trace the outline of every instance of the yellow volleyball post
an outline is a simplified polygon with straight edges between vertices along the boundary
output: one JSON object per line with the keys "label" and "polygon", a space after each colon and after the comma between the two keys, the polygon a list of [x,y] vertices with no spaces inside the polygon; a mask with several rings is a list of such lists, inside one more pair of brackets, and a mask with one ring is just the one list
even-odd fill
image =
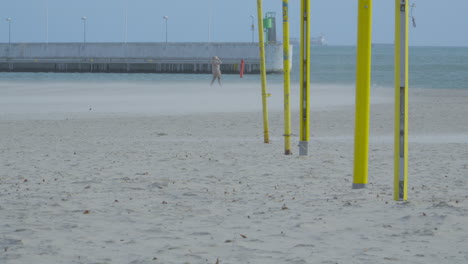
{"label": "yellow volleyball post", "polygon": [[290,106],[290,69],[289,46],[289,35],[288,2],[290,0],[283,0],[282,3],[283,25],[283,60],[284,82],[284,135],[285,155],[291,155],[291,144],[290,140],[291,132]]}
{"label": "yellow volleyball post", "polygon": [[267,97],[268,97],[266,89],[266,73],[265,52],[264,35],[263,31],[263,27],[262,0],[257,0],[257,4],[258,30],[259,38],[260,60],[261,83],[262,87],[262,99],[263,113],[264,135],[264,143],[269,143],[269,135],[268,114],[268,110]]}
{"label": "yellow volleyball post", "polygon": [[310,104],[309,100],[310,94],[310,0],[301,0],[301,14],[300,57],[300,130],[299,153],[300,156],[304,156],[308,155],[308,143],[310,135]]}
{"label": "yellow volleyball post", "polygon": [[408,171],[408,71],[408,34],[408,29],[409,25],[408,16],[408,0],[395,0],[395,72],[395,110],[394,153],[394,200],[407,200],[407,193],[408,185],[407,181]]}
{"label": "yellow volleyball post", "polygon": [[370,108],[371,63],[371,47],[372,25],[372,0],[358,0],[358,19],[357,42],[356,77],[356,98],[355,125],[354,160],[354,175],[352,188],[357,189],[364,188],[368,182],[368,160],[369,138]]}

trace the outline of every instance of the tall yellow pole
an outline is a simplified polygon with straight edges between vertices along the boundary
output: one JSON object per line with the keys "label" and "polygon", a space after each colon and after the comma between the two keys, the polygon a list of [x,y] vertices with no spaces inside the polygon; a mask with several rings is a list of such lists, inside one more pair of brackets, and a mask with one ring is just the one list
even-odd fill
{"label": "tall yellow pole", "polygon": [[268,110],[267,97],[268,97],[266,89],[266,74],[265,51],[264,37],[263,28],[263,21],[262,0],[257,0],[257,4],[258,30],[259,38],[260,60],[261,81],[262,89],[262,99],[263,113],[264,135],[264,143],[269,143],[269,135],[268,114]]}
{"label": "tall yellow pole", "polygon": [[289,45],[289,29],[288,0],[282,0],[283,25],[283,60],[284,82],[284,135],[285,155],[291,155],[291,142],[290,140],[291,132],[290,103],[290,68]]}
{"label": "tall yellow pole", "polygon": [[372,25],[372,0],[358,0],[358,22],[357,45],[356,76],[356,98],[355,125],[354,160],[354,166],[353,189],[365,188],[368,181],[368,158],[369,140],[370,106],[371,65],[371,47]]}
{"label": "tall yellow pole", "polygon": [[408,185],[407,181],[408,175],[408,72],[409,74],[408,65],[408,36],[409,18],[408,14],[409,0],[395,0],[395,73],[395,106],[394,157],[394,200],[407,200],[407,193]]}
{"label": "tall yellow pole", "polygon": [[308,155],[308,143],[310,135],[310,104],[309,100],[310,94],[310,0],[301,0],[301,15],[300,58],[300,131],[299,154],[300,156]]}

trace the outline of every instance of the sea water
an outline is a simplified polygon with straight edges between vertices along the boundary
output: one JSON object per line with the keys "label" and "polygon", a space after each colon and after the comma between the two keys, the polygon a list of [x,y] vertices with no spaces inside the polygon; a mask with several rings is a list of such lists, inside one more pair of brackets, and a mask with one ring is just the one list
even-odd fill
{"label": "sea water", "polygon": [[[410,87],[421,88],[454,89],[468,89],[468,47],[410,47],[409,60],[409,79]],[[156,73],[152,74],[102,73],[17,73],[1,72],[0,81],[65,82],[176,82],[211,82],[211,74],[178,74]],[[313,46],[311,50],[311,82],[318,84],[331,84],[354,85],[355,81],[356,61],[356,47],[350,46]],[[393,87],[394,71],[394,50],[393,45],[375,44],[372,48],[372,86]],[[223,81],[234,84],[251,81],[260,82],[259,74],[246,74],[241,80],[238,74],[223,74]],[[291,76],[291,81],[295,83],[299,82],[299,55],[300,51],[298,46],[294,46]],[[277,84],[283,82],[283,74],[268,74],[266,81]]]}

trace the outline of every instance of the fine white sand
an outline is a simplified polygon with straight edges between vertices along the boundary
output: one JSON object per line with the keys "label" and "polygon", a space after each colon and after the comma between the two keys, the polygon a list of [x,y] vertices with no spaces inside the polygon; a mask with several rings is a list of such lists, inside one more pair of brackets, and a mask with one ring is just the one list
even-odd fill
{"label": "fine white sand", "polygon": [[259,83],[238,83],[210,87],[203,83],[15,83],[0,82],[0,263],[310,263],[468,263],[468,90],[448,90],[412,89],[410,93],[409,202],[393,202],[393,88],[374,87],[372,93],[368,189],[352,190],[354,115],[354,87],[335,85],[312,85],[311,135],[309,156],[298,157],[298,84],[292,84],[293,155],[285,156],[283,142],[282,86],[269,84],[270,124],[271,144],[264,144]]}

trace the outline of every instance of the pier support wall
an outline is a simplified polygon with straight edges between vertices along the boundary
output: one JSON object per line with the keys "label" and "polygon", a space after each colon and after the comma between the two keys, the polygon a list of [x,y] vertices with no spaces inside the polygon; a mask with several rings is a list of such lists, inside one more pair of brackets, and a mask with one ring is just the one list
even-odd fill
{"label": "pier support wall", "polygon": [[[0,48],[0,71],[23,72],[125,72],[186,73],[211,73],[211,56],[219,56],[223,62],[221,66],[223,73],[238,73],[241,59],[245,60],[245,73],[259,73],[259,49],[257,43],[119,43],[17,43],[9,44],[1,43]],[[267,44],[266,49],[266,67],[268,72],[283,72],[282,53],[282,44]]]}

